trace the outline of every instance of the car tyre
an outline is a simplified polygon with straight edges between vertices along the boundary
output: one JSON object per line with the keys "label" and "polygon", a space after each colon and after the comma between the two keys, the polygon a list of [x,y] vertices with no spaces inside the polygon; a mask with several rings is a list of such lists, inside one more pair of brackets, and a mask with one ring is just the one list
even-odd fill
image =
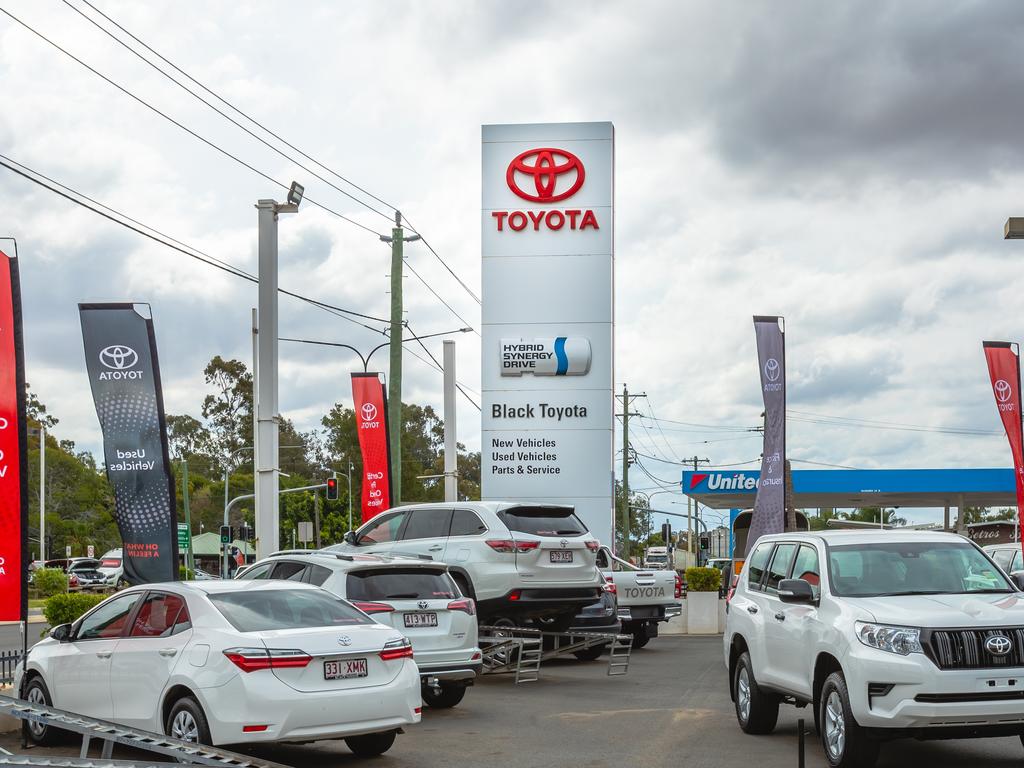
{"label": "car tyre", "polygon": [[639,625],[633,632],[631,646],[634,649],[642,649],[648,644],[651,638],[645,625]]}
{"label": "car tyre", "polygon": [[[51,726],[33,721],[27,721],[27,733],[32,742],[41,746],[50,746],[59,742],[62,732]],[[52,699],[45,683],[41,677],[34,675],[24,688],[24,698],[30,703],[36,705],[52,706]]]}
{"label": "car tyre", "polygon": [[434,709],[442,709],[451,708],[459,704],[465,696],[466,690],[466,686],[461,685],[443,684],[439,687],[422,686],[422,698],[425,704]]}
{"label": "car tyre", "polygon": [[174,703],[168,715],[165,725],[165,732],[169,737],[191,743],[211,745],[212,740],[207,719],[199,703],[190,696],[185,696]]}
{"label": "car tyre", "polygon": [[819,703],[819,714],[821,741],[830,768],[870,768],[875,765],[879,754],[879,743],[868,738],[863,729],[857,723],[852,714],[846,682],[842,672],[833,672],[826,680],[823,686]]}
{"label": "car tyre", "polygon": [[394,743],[396,736],[395,730],[383,733],[377,733],[345,738],[346,745],[356,756],[365,758],[378,756],[389,750]]}
{"label": "car tyre", "polygon": [[606,645],[598,645],[574,652],[575,658],[581,661],[588,662],[594,661],[600,658],[600,657],[606,649]]}
{"label": "car tyre", "polygon": [[776,726],[779,709],[779,698],[761,690],[756,681],[749,653],[743,652],[737,662],[733,678],[733,695],[738,723],[745,733],[758,735],[771,733]]}

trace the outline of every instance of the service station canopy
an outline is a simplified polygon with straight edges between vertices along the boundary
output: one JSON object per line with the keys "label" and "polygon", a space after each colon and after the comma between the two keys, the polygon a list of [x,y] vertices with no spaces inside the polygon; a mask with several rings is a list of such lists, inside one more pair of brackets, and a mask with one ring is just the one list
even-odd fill
{"label": "service station canopy", "polygon": [[[817,470],[792,470],[794,505],[797,509],[820,508],[850,508],[875,506],[940,508],[965,506],[996,507],[1014,506],[1016,502],[1013,470],[1009,468],[983,468],[977,469]],[[736,471],[683,471],[681,491],[707,507],[719,509],[739,508],[746,509],[753,507],[759,475],[758,470]]]}

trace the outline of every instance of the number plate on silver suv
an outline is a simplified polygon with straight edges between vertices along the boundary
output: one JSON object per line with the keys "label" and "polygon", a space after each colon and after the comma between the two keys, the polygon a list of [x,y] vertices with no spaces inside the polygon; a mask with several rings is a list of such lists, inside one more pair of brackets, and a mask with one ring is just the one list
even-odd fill
{"label": "number plate on silver suv", "polygon": [[573,552],[570,550],[552,550],[550,553],[550,562],[555,563],[573,563]]}

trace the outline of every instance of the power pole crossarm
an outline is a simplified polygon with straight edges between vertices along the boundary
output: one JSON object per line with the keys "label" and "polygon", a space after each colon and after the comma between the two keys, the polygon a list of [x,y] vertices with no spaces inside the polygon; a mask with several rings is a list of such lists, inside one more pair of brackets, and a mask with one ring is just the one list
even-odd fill
{"label": "power pole crossarm", "polygon": [[628,470],[630,463],[629,430],[629,416],[641,414],[629,411],[631,400],[647,397],[644,393],[629,395],[628,386],[624,383],[622,396],[623,408],[622,418],[623,426],[622,471],[623,507],[620,522],[623,545],[622,555],[628,559],[630,552],[630,499]]}

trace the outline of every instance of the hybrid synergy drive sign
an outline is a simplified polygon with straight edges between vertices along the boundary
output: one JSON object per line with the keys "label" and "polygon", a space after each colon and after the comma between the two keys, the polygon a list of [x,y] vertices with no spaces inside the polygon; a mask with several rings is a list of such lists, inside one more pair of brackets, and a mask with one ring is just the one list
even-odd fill
{"label": "hybrid synergy drive sign", "polygon": [[613,129],[610,123],[483,126],[482,201],[483,331],[482,498],[572,504],[581,518],[602,541],[612,543],[613,375]]}

